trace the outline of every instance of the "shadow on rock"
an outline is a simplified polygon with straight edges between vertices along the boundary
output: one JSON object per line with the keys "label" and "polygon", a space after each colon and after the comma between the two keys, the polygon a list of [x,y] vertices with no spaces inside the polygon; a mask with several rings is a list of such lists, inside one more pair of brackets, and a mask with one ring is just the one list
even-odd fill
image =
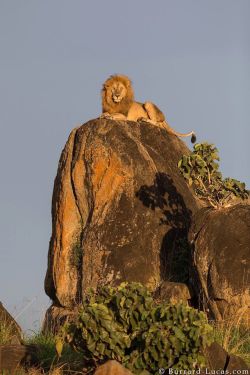
{"label": "shadow on rock", "polygon": [[160,209],[162,214],[159,225],[166,225],[167,231],[162,241],[160,254],[161,274],[161,280],[170,280],[176,282],[187,282],[189,277],[189,266],[190,246],[188,240],[188,233],[191,223],[191,212],[186,206],[183,198],[177,189],[172,178],[165,173],[157,173],[153,185],[149,186],[143,185],[135,195],[141,200],[144,205],[154,211]]}

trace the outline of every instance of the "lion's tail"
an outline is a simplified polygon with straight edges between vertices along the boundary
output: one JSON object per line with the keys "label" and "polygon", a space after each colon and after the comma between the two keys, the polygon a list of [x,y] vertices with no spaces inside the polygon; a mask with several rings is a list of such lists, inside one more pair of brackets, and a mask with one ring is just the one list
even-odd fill
{"label": "lion's tail", "polygon": [[192,131],[188,133],[180,133],[171,128],[168,123],[164,122],[165,126],[166,124],[167,131],[171,134],[181,137],[187,137],[191,136],[191,142],[194,143],[196,142],[196,135],[194,131]]}

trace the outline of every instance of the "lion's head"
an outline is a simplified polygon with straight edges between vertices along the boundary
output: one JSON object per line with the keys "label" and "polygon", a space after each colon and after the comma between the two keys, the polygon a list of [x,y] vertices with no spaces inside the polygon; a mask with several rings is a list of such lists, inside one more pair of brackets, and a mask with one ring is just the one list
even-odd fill
{"label": "lion's head", "polygon": [[121,75],[113,75],[107,79],[103,85],[102,92],[102,112],[107,112],[111,114],[116,113],[121,113],[127,115],[128,111],[134,100],[134,96],[133,91],[131,80],[127,76]]}

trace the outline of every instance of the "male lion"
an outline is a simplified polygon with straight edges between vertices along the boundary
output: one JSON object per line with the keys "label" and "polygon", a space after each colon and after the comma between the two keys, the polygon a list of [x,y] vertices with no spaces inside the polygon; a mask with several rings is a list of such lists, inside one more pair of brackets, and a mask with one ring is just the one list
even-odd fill
{"label": "male lion", "polygon": [[195,133],[192,131],[188,133],[179,133],[172,129],[167,122],[164,115],[158,107],[154,103],[150,102],[141,103],[134,101],[134,94],[131,81],[126,75],[112,75],[104,82],[102,90],[102,113],[101,117],[114,119],[135,121],[142,120],[152,123],[165,128],[170,133],[182,137],[186,137],[190,136],[193,144],[196,140]]}

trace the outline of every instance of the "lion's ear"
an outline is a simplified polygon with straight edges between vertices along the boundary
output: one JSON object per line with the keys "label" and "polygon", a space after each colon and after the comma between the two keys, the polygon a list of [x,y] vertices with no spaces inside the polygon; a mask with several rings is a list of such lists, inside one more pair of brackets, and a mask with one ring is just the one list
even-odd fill
{"label": "lion's ear", "polygon": [[127,79],[126,84],[127,87],[132,87],[132,81],[129,79]]}

